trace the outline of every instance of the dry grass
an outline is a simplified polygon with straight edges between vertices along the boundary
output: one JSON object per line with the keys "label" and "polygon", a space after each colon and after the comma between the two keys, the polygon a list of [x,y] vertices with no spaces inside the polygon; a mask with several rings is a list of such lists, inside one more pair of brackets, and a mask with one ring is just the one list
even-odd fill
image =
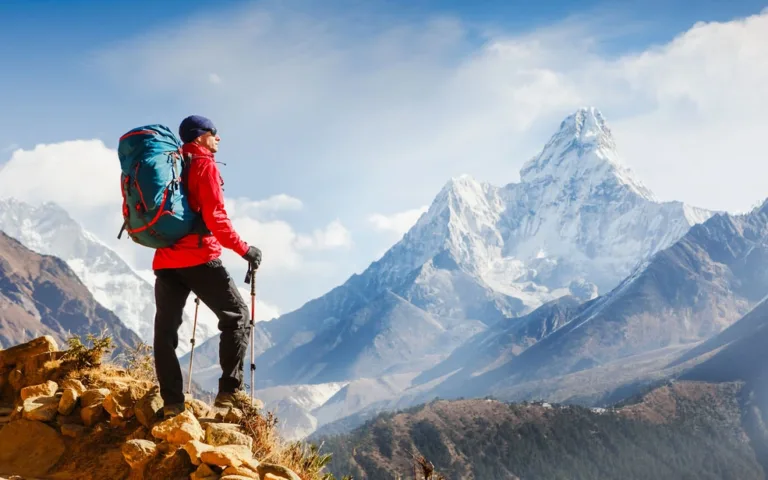
{"label": "dry grass", "polygon": [[[118,358],[101,361],[112,348],[111,338],[103,334],[99,336],[90,335],[87,337],[88,345],[84,344],[79,337],[71,337],[68,342],[70,348],[64,359],[70,366],[67,377],[80,379],[87,385],[116,389],[121,383],[124,389],[126,382],[142,387],[142,391],[157,383],[152,349],[149,345],[141,343]],[[236,406],[244,413],[240,423],[248,434],[254,439],[253,450],[254,457],[260,461],[282,465],[294,471],[304,480],[337,480],[333,475],[324,471],[331,458],[331,454],[320,454],[320,447],[299,441],[285,443],[280,436],[277,428],[278,418],[271,412],[264,412],[257,406],[252,405],[248,393],[240,392],[236,397]],[[440,480],[440,477],[430,477],[430,480]],[[340,480],[353,480],[345,476]]]}
{"label": "dry grass", "polygon": [[[253,448],[254,456],[262,462],[275,463],[285,466],[293,470],[304,480],[336,480],[333,475],[323,471],[331,458],[331,454],[321,454],[318,446],[299,441],[289,442],[284,442],[278,433],[277,426],[278,420],[272,412],[265,412],[251,404],[249,395],[241,391],[236,397],[236,407],[243,411],[243,418],[240,423],[248,434],[254,439]],[[352,480],[352,478],[345,476],[340,480]]]}

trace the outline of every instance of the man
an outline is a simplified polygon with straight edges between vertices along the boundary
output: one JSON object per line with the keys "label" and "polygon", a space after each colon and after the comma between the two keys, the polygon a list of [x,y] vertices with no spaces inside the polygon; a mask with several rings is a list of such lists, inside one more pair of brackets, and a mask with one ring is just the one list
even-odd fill
{"label": "man", "polygon": [[156,275],[155,291],[156,311],[154,331],[154,350],[156,371],[164,404],[164,416],[169,418],[185,410],[181,368],[175,352],[178,344],[178,329],[182,323],[182,312],[190,293],[194,292],[217,316],[220,332],[219,357],[222,370],[215,407],[232,407],[234,393],[242,388],[244,359],[250,336],[249,309],[220,259],[222,248],[231,249],[257,269],[261,261],[261,253],[259,249],[244,242],[234,229],[225,209],[222,188],[223,182],[214,158],[220,139],[213,123],[205,117],[193,115],[182,120],[178,132],[183,143],[182,152],[191,161],[183,178],[190,207],[201,215],[205,230],[203,234],[193,233],[183,238],[172,246],[156,250],[152,267]]}

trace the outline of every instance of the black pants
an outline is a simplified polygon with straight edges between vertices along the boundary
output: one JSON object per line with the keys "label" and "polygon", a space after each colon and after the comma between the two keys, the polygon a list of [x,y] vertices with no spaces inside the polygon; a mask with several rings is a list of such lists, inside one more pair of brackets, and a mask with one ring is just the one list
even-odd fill
{"label": "black pants", "polygon": [[160,386],[160,392],[165,404],[180,403],[184,402],[183,382],[181,369],[175,350],[178,345],[178,330],[182,323],[183,309],[190,293],[195,293],[204,304],[208,306],[217,317],[220,332],[219,356],[222,373],[219,383],[219,392],[233,392],[242,387],[244,358],[248,345],[250,332],[249,309],[219,258],[202,265],[185,268],[156,270],[155,296],[156,308],[154,331],[154,351],[156,372]]}

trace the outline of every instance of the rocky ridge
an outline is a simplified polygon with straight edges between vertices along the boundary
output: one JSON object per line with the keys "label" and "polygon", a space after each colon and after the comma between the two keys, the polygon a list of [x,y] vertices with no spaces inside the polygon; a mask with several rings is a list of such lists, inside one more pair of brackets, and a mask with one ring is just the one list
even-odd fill
{"label": "rocky ridge", "polygon": [[248,479],[271,480],[302,480],[319,479],[320,466],[315,455],[315,472],[305,467],[309,464],[299,450],[287,451],[297,465],[281,465],[279,461],[288,457],[273,434],[274,419],[261,413],[262,403],[257,400],[251,403],[247,396],[238,397],[235,407],[224,409],[209,406],[206,402],[188,395],[185,412],[168,419],[162,418],[163,402],[147,363],[133,363],[124,368],[101,361],[103,352],[97,348],[60,350],[50,335],[0,351],[0,474],[15,479],[144,479],[239,480]]}

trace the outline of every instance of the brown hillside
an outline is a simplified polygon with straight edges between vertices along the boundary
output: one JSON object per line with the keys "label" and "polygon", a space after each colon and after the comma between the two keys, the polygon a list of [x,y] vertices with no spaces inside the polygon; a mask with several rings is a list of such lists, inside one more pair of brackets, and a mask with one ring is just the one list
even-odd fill
{"label": "brown hillside", "polygon": [[681,382],[658,388],[638,399],[637,403],[607,410],[539,403],[510,404],[488,399],[437,401],[396,414],[383,414],[349,434],[322,439],[333,456],[330,467],[332,472],[348,472],[356,478],[395,480],[408,469],[410,460],[423,455],[447,479],[477,480],[481,479],[510,480],[520,478],[573,479],[646,479],[669,478],[712,479],[734,478],[758,480],[765,477],[742,423],[742,413],[739,401],[742,385],[734,383],[715,384]]}
{"label": "brown hillside", "polygon": [[104,330],[112,338],[119,351],[138,345],[140,338],[123,324],[116,315],[98,303],[85,286],[63,260],[53,256],[41,255],[30,250],[14,239],[0,232],[0,347],[6,347],[45,335],[51,335],[58,345],[64,345],[71,334],[84,336],[90,333],[97,335]]}

